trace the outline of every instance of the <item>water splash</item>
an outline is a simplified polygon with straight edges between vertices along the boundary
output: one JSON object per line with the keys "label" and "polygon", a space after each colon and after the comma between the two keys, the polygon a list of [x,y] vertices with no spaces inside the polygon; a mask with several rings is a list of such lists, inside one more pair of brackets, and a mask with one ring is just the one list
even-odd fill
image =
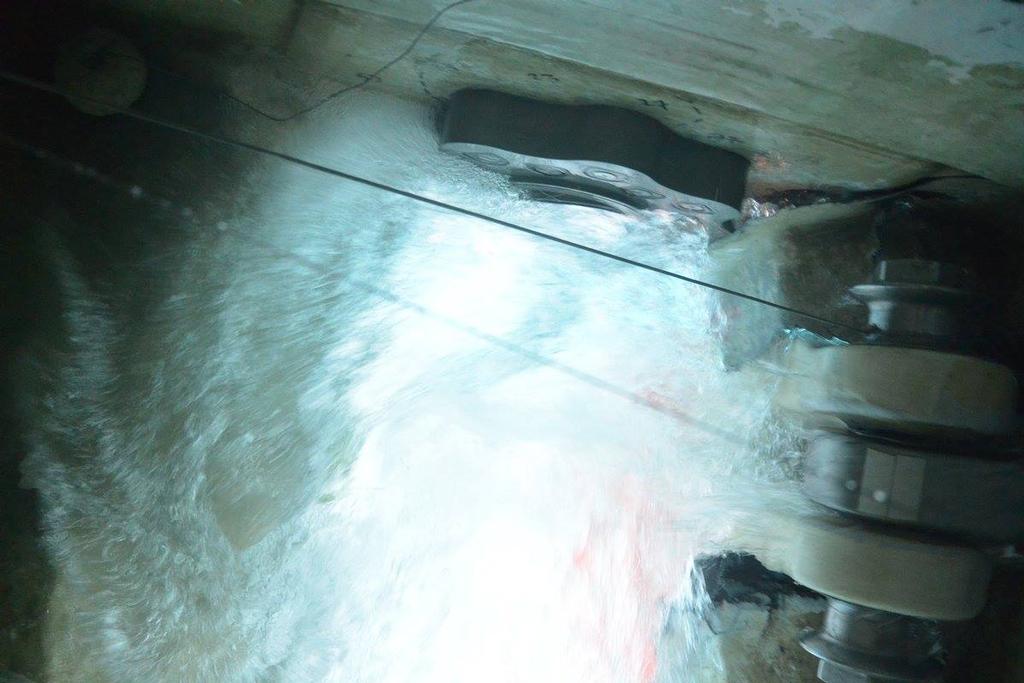
{"label": "water splash", "polygon": [[[788,479],[766,457],[783,439],[767,418],[773,379],[755,368],[726,373],[722,363],[720,301],[704,289],[509,232],[483,221],[450,214],[297,169],[273,166],[254,173],[250,207],[225,217],[219,207],[196,211],[211,229],[190,234],[153,314],[116,329],[130,292],[99,298],[74,277],[74,259],[65,260],[67,345],[52,392],[42,404],[27,474],[45,495],[50,547],[62,571],[54,670],[65,680],[365,681],[370,682],[546,681],[633,682],[706,680],[718,667],[693,628],[704,596],[690,574],[696,555],[728,547],[765,509],[797,500]],[[436,153],[424,110],[368,96],[316,117],[290,140],[304,154],[348,168],[696,277],[722,277],[702,235],[659,215],[642,220],[521,201],[500,180]],[[772,288],[772,270],[747,263],[739,272],[751,289]]]}

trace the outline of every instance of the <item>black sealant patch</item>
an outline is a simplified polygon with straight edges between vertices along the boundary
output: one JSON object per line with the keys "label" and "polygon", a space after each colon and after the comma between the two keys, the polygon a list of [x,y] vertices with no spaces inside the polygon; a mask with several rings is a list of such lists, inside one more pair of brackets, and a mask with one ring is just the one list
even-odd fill
{"label": "black sealant patch", "polygon": [[739,217],[750,161],[729,151],[680,136],[651,116],[623,108],[604,105],[565,105],[548,103],[488,90],[467,89],[455,93],[448,105],[441,133],[440,149],[459,155],[484,168],[507,175],[537,199],[591,206],[619,212],[658,210],[690,217],[718,227]]}

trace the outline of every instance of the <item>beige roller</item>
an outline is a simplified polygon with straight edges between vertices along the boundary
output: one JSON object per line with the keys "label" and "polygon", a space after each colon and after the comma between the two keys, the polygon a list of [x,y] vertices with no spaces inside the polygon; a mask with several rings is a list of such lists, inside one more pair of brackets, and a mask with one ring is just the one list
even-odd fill
{"label": "beige roller", "polygon": [[754,554],[769,569],[787,574],[800,583],[818,592],[854,603],[910,616],[954,621],[974,618],[984,605],[990,573],[990,559],[972,547],[933,542],[922,537],[903,534],[896,528],[875,531],[854,520],[835,516],[798,515],[769,512],[734,528],[723,546]]}
{"label": "beige roller", "polygon": [[970,547],[939,543],[908,536],[899,536],[872,530],[854,522],[833,518],[808,518],[794,524],[794,537],[784,564],[785,570],[796,581],[818,592],[853,603],[915,617],[952,621],[970,619],[977,615],[984,605],[991,568],[989,559],[982,553]]}
{"label": "beige roller", "polygon": [[785,377],[776,396],[776,407],[801,417],[813,427],[843,427],[895,430],[912,434],[972,434],[995,435],[1008,433],[1013,430],[1017,384],[1010,369],[999,364],[969,356],[921,349],[867,345],[830,346],[815,348],[799,343],[787,352]]}

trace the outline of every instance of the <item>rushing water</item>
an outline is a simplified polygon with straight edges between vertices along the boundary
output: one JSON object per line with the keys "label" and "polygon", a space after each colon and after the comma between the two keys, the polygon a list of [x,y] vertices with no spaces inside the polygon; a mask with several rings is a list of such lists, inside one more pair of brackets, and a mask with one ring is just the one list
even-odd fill
{"label": "rushing water", "polygon": [[[162,283],[146,310],[126,315],[133,293],[86,284],[72,255],[59,257],[67,331],[60,356],[40,355],[54,378],[39,394],[26,478],[43,492],[50,550],[60,571],[50,644],[56,681],[328,681],[370,683],[502,681],[620,683],[715,680],[713,647],[696,636],[701,593],[689,574],[695,556],[724,548],[767,507],[796,500],[776,457],[785,438],[768,421],[772,379],[754,366],[728,373],[722,363],[722,316],[758,316],[769,331],[776,320],[767,312],[722,301],[698,287],[302,169],[276,164],[255,169],[236,203],[198,210],[184,244],[158,247],[139,275]],[[288,142],[297,153],[695,277],[719,278],[727,265],[746,289],[775,295],[770,246],[734,247],[712,259],[702,232],[661,215],[638,219],[522,201],[498,180],[436,153],[425,111],[407,105],[366,98],[297,130]]]}

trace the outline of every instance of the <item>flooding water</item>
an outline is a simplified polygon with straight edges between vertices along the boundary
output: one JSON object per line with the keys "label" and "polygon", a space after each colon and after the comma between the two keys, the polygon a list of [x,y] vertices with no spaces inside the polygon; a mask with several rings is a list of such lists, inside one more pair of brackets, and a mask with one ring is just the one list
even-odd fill
{"label": "flooding water", "polygon": [[[44,495],[49,547],[60,572],[50,639],[55,681],[339,681],[365,683],[501,681],[623,683],[718,680],[715,649],[698,627],[703,596],[690,574],[696,556],[735,546],[767,510],[800,503],[786,473],[787,435],[769,419],[773,378],[754,364],[728,373],[723,364],[723,322],[731,316],[763,321],[744,328],[770,337],[774,314],[711,296],[708,290],[276,161],[253,169],[232,203],[193,208],[179,227],[186,239],[153,247],[137,276],[161,283],[142,309],[122,287],[98,288],[69,253],[57,257],[67,304],[61,355],[40,354],[54,379],[40,391],[26,475]],[[286,139],[291,152],[694,277],[723,279],[760,295],[776,296],[771,240],[737,244],[712,257],[701,229],[666,216],[635,218],[523,201],[497,179],[437,153],[426,110],[365,96],[315,118]],[[123,201],[159,191],[144,186]]]}

